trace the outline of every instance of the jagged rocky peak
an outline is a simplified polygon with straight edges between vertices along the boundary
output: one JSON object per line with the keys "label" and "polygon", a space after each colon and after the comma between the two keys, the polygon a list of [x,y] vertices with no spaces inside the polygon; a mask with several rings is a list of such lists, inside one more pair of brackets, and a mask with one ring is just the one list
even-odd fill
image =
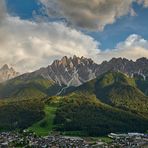
{"label": "jagged rocky peak", "polygon": [[106,61],[101,64],[100,63],[100,68],[97,75],[103,74],[104,73],[110,70],[113,71],[119,71],[129,75],[129,76],[133,76],[135,74],[145,75],[148,76],[148,59],[143,57],[143,58],[138,59],[134,62],[133,60],[129,60],[125,58],[113,58],[109,61],[108,62]]}
{"label": "jagged rocky peak", "polygon": [[3,71],[10,71],[15,73],[19,73],[15,71],[13,67],[9,67],[6,63],[5,66],[4,64],[0,70]]}
{"label": "jagged rocky peak", "polygon": [[64,65],[66,65],[67,64],[69,59],[67,58],[69,57],[65,56],[61,59],[61,63]]}
{"label": "jagged rocky peak", "polygon": [[0,68],[0,82],[3,82],[13,78],[19,75],[19,72],[17,72],[13,69],[15,68],[10,67],[9,69],[9,66],[6,64],[4,65]]}
{"label": "jagged rocky peak", "polygon": [[85,65],[94,64],[93,60],[92,59],[84,58],[83,56],[81,57],[77,57],[75,54],[73,57],[69,57],[65,56],[60,60],[55,60],[52,64],[52,66],[56,66],[57,67],[61,66],[61,65],[65,67],[74,68],[76,66],[80,65],[81,64]]}
{"label": "jagged rocky peak", "polygon": [[143,58],[140,58],[136,60],[137,62],[140,61],[148,62],[148,59],[145,57],[141,57]]}
{"label": "jagged rocky peak", "polygon": [[1,69],[2,70],[8,70],[9,68],[10,67],[6,64],[4,64]]}
{"label": "jagged rocky peak", "polygon": [[62,85],[63,84],[67,86],[77,86],[82,84],[90,80],[100,76],[100,75],[105,73],[109,71],[119,71],[124,73],[130,76],[132,76],[135,74],[141,75],[145,77],[148,76],[148,60],[147,58],[143,58],[139,59],[136,61],[129,60],[125,58],[114,58],[109,61],[105,61],[101,64],[96,64],[92,59],[83,57],[78,57],[76,56],[70,57],[65,56],[59,60],[56,60],[50,65],[46,68],[42,68],[28,75],[31,77],[34,76],[41,76],[45,78],[53,81],[58,84]]}
{"label": "jagged rocky peak", "polygon": [[88,81],[88,80],[92,79],[96,77],[96,70],[98,67],[98,65],[94,63],[92,59],[82,57],[78,57],[75,55],[72,57],[70,57],[64,56],[61,60],[57,61],[57,60],[53,62],[54,63],[50,66],[48,71],[50,71],[50,76],[51,76],[53,72],[55,74],[55,78],[53,79],[58,79],[58,83],[60,81],[61,84],[72,85],[76,86]]}
{"label": "jagged rocky peak", "polygon": [[68,64],[69,60],[70,59],[66,56],[65,56],[60,60],[55,60],[52,64],[52,65],[58,67],[56,66],[65,65],[66,66]]}
{"label": "jagged rocky peak", "polygon": [[[118,57],[120,58],[113,58],[108,62],[114,64],[116,63],[117,64],[122,64],[126,63],[131,62],[131,61],[125,58]],[[132,60],[132,62],[133,62],[133,61]]]}
{"label": "jagged rocky peak", "polygon": [[136,62],[138,64],[144,65],[144,67],[147,63],[148,65],[148,59],[144,57],[143,58],[137,59]]}
{"label": "jagged rocky peak", "polygon": [[70,86],[77,86],[92,79],[96,77],[96,70],[98,67],[98,65],[94,63],[92,59],[82,57],[78,57],[74,55],[73,57],[69,57],[65,56],[59,60],[55,60],[53,63],[46,68],[42,69],[39,70],[34,72],[33,75],[40,75],[44,77],[44,78],[48,78],[48,79],[56,82],[57,83],[61,85],[62,84]]}

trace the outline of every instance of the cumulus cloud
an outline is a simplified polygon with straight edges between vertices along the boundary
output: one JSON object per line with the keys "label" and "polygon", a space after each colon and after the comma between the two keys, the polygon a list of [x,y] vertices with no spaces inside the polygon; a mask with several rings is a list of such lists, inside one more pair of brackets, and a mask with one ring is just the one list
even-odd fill
{"label": "cumulus cloud", "polygon": [[[60,16],[66,17],[66,19],[76,26],[83,28],[85,28],[91,30],[102,30],[106,24],[110,24],[114,23],[116,19],[133,11],[131,7],[131,0],[90,0],[83,0],[79,1],[73,0],[41,0],[41,1],[47,9],[45,9],[50,17],[53,13]],[[56,3],[56,6],[60,7],[58,9],[54,9],[54,7],[52,8],[56,11],[52,11],[52,10],[51,6],[55,5],[52,3]]]}
{"label": "cumulus cloud", "polygon": [[122,57],[130,59],[135,60],[141,57],[148,57],[148,40],[143,39],[142,37],[136,34],[133,34],[129,36],[124,42],[118,43],[115,49],[109,49],[105,51],[100,52],[97,56],[98,62],[101,62],[103,60],[109,60],[114,57]]}
{"label": "cumulus cloud", "polygon": [[6,64],[4,63],[10,64],[15,67],[22,72],[31,71],[39,68],[42,66],[46,66],[52,62],[55,58],[59,58],[66,55],[70,56],[74,55],[83,56],[89,56],[94,55],[97,51],[98,43],[91,37],[86,35],[81,32],[71,28],[62,23],[40,23],[34,22],[27,20],[22,20],[18,17],[13,17],[7,14],[6,13],[3,8],[4,4],[3,1],[0,1],[0,12],[6,15],[1,15],[0,34],[0,61],[1,65]]}
{"label": "cumulus cloud", "polygon": [[140,4],[143,4],[144,7],[148,7],[148,0],[138,0],[139,5]]}
{"label": "cumulus cloud", "polygon": [[143,4],[146,8],[148,5],[148,0],[40,0],[40,1],[44,6],[45,13],[47,13],[51,18],[51,16],[60,17],[65,17],[68,22],[77,27],[78,27],[89,30],[103,30],[105,26],[109,24],[113,24],[117,19],[121,17],[129,14],[132,15],[136,15],[136,14],[132,6],[133,2],[138,2],[139,4]]}
{"label": "cumulus cloud", "polygon": [[96,41],[91,37],[75,29],[68,27],[63,23],[47,22],[40,23],[27,20],[23,20],[18,17],[14,17],[7,14],[3,0],[1,0],[0,3],[0,65],[6,64],[6,63],[14,67],[19,71],[23,73],[23,72],[32,71],[44,66],[46,66],[52,62],[53,60],[58,59],[65,55],[69,56],[73,56],[73,55],[89,57],[99,63],[104,60],[108,60],[114,57],[125,57],[131,59],[136,59],[143,56],[148,57],[148,41],[137,35],[132,35],[128,37],[125,41],[118,44],[115,49],[109,49],[104,51],[99,48],[100,43]]}

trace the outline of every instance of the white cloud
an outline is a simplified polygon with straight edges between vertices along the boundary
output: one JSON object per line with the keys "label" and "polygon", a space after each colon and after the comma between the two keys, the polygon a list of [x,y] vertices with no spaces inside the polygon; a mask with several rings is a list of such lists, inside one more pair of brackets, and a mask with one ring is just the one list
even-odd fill
{"label": "white cloud", "polygon": [[6,63],[11,65],[15,67],[22,72],[31,71],[39,68],[42,66],[46,66],[56,58],[59,58],[66,55],[70,56],[74,55],[83,56],[90,56],[96,54],[97,52],[98,43],[94,41],[94,39],[86,35],[81,32],[66,26],[62,23],[40,23],[34,22],[27,20],[22,20],[18,17],[14,17],[10,16],[5,12],[3,8],[4,4],[0,0],[0,12],[4,13],[0,17],[1,22],[0,27],[0,61],[1,65]]}
{"label": "white cloud", "polygon": [[136,14],[132,6],[133,2],[138,2],[139,4],[143,4],[145,7],[148,6],[148,0],[40,0],[40,1],[44,6],[45,13],[47,13],[51,18],[52,16],[59,17],[65,17],[69,23],[73,24],[74,26],[89,30],[103,30],[105,26],[109,24],[113,24],[117,19],[121,17],[129,14],[133,16],[133,15],[137,15]]}
{"label": "white cloud", "polygon": [[137,0],[139,4],[143,4],[144,7],[148,7],[148,0]]}
{"label": "white cloud", "polygon": [[109,60],[114,57],[122,57],[130,59],[135,60],[141,57],[148,57],[148,40],[143,39],[141,36],[134,34],[132,35],[130,35],[125,41],[118,44],[117,45],[115,49],[109,49],[105,51],[100,52],[97,56],[99,60],[98,62],[102,62],[102,60]]}
{"label": "white cloud", "polygon": [[[49,16],[53,15],[55,12],[56,16],[58,13],[59,17],[60,15],[67,18],[66,19],[76,26],[83,28],[85,28],[91,30],[102,30],[106,24],[110,24],[114,23],[116,19],[131,12],[133,12],[131,6],[131,1],[133,0],[83,0],[79,1],[75,0],[41,0],[41,2],[45,5],[46,9],[45,9]],[[53,6],[54,5],[58,6],[58,9],[55,9]],[[54,9],[52,12],[52,7]]]}
{"label": "white cloud", "polygon": [[40,23],[34,22],[27,20],[22,20],[18,17],[13,17],[7,14],[3,1],[1,0],[0,3],[0,61],[1,65],[6,63],[17,68],[17,70],[22,72],[31,71],[35,70],[43,66],[47,66],[49,64],[54,60],[66,55],[71,56],[75,55],[80,56],[90,57],[99,63],[104,60],[108,60],[114,57],[125,57],[131,59],[136,59],[143,56],[148,57],[148,41],[137,35],[132,35],[128,37],[125,41],[118,44],[115,49],[111,49],[104,51],[99,50],[98,47],[100,43],[95,41],[93,38],[81,32],[71,28],[62,23]]}

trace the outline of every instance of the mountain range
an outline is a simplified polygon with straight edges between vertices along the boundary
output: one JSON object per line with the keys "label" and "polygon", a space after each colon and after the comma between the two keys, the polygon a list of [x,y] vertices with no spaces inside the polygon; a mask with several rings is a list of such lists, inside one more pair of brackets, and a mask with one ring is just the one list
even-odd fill
{"label": "mountain range", "polygon": [[135,61],[129,60],[122,58],[114,58],[109,61],[105,61],[101,64],[96,64],[93,60],[82,57],[80,58],[75,56],[71,58],[65,56],[60,60],[55,60],[52,64],[45,68],[40,69],[31,73],[25,73],[0,84],[0,131],[19,129],[27,129],[35,132],[39,134],[47,134],[51,131],[59,131],[63,133],[68,132],[78,135],[93,136],[104,135],[113,132],[144,132],[148,130],[148,66],[148,58],[141,58]]}
{"label": "mountain range", "polygon": [[[52,64],[45,68],[41,68],[31,73],[26,73],[22,75],[18,76],[19,74],[12,69],[14,68],[9,68],[8,65],[4,65],[1,69],[1,71],[3,71],[3,77],[1,77],[1,79],[5,77],[6,80],[8,80],[8,73],[9,75],[9,80],[12,76],[13,79],[12,79],[6,83],[1,84],[0,94],[0,98],[4,98],[12,96],[18,96],[18,94],[28,92],[27,90],[31,91],[36,97],[37,95],[35,94],[47,95],[51,96],[53,95],[62,94],[67,89],[71,89],[71,87],[76,87],[81,85],[100,76],[100,75],[104,74],[109,71],[116,72],[121,72],[131,77],[137,77],[145,80],[148,79],[148,59],[144,58],[141,58],[135,61],[130,60],[122,58],[114,58],[109,61],[104,61],[104,62],[100,64],[96,64],[92,59],[89,59],[84,57],[78,58],[80,57],[74,56],[69,58],[66,56],[59,60],[55,60]],[[139,81],[139,86],[143,86],[139,89],[143,89],[143,91],[148,92],[147,83],[144,81]],[[35,91],[36,89],[36,93],[34,93]],[[29,96],[31,95],[26,95]]]}
{"label": "mountain range", "polygon": [[[145,78],[148,76],[148,66],[147,68],[148,63],[148,59],[147,58],[143,58],[137,59],[134,63],[134,61],[123,58],[113,58],[109,61],[104,61],[100,64],[95,63],[92,59],[90,59],[83,57],[79,58],[81,57],[74,56],[69,58],[65,56],[60,60],[55,60],[52,64],[45,68],[41,68],[31,73],[28,73],[21,75],[21,78],[29,78],[39,76],[41,76],[46,79],[53,81],[58,84],[61,85],[74,86],[78,86],[101,75],[102,74],[109,71],[119,71],[124,73],[132,77],[136,74],[137,74]],[[6,63],[0,70],[0,82],[2,82],[16,77],[19,76],[19,73],[15,71],[12,67],[10,69]]]}
{"label": "mountain range", "polygon": [[147,68],[148,63],[148,59],[147,58],[143,58],[137,59],[134,63],[134,61],[123,58],[114,58],[109,61],[105,61],[100,64],[96,64],[92,59],[84,58],[85,57],[78,58],[80,57],[74,56],[69,58],[66,56],[59,60],[55,60],[52,64],[45,68],[41,68],[38,70],[31,73],[24,74],[20,77],[23,79],[23,78],[41,76],[46,79],[53,81],[58,84],[61,85],[74,86],[78,86],[101,75],[102,74],[109,71],[119,71],[124,73],[132,77],[136,74],[137,74],[145,78],[148,76],[148,66]]}

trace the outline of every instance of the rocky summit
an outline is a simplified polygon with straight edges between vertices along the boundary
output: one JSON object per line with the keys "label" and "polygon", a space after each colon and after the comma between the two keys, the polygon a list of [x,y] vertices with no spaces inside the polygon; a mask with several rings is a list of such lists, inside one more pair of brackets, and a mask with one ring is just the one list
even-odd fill
{"label": "rocky summit", "polygon": [[[145,80],[148,76],[148,66],[147,68],[148,63],[148,59],[143,57],[144,58],[137,59],[136,61],[125,59],[127,58],[113,58],[109,61],[104,61],[100,64],[95,63],[92,59],[83,57],[79,57],[75,56],[71,57],[64,56],[62,59],[53,61],[53,63],[47,67],[43,68],[41,68],[38,70],[31,73],[27,73],[22,75],[21,78],[26,79],[31,79],[38,76],[42,76],[44,78],[52,81],[61,86],[63,85],[70,86],[78,86],[103,74],[109,71],[117,72],[121,72],[128,75],[128,76],[133,77],[138,75],[144,78]],[[0,82],[5,81],[15,77],[19,75],[13,68],[9,68],[8,65],[4,65],[0,70]]]}
{"label": "rocky summit", "polygon": [[31,75],[34,76],[40,75],[47,79],[52,80],[61,85],[63,84],[69,86],[78,86],[82,84],[83,83],[95,78],[97,73],[97,70],[99,67],[100,66],[93,62],[93,60],[82,57],[80,58],[76,56],[71,57],[69,58],[66,56],[65,56],[60,60],[56,60],[50,65],[46,68],[42,68],[32,73]]}
{"label": "rocky summit", "polygon": [[102,74],[108,71],[115,71],[115,72],[119,71],[124,73],[130,76],[133,76],[134,74],[138,74],[144,77],[148,76],[148,66],[147,68],[148,63],[148,59],[143,57],[143,58],[138,59],[135,61],[129,60],[125,58],[112,58],[109,62],[105,61],[101,64],[100,63],[98,72],[97,76],[98,75]]}
{"label": "rocky summit", "polygon": [[0,68],[0,82],[3,82],[13,78],[19,75],[19,73],[15,71],[12,67],[8,68],[10,67],[6,64],[4,65]]}

